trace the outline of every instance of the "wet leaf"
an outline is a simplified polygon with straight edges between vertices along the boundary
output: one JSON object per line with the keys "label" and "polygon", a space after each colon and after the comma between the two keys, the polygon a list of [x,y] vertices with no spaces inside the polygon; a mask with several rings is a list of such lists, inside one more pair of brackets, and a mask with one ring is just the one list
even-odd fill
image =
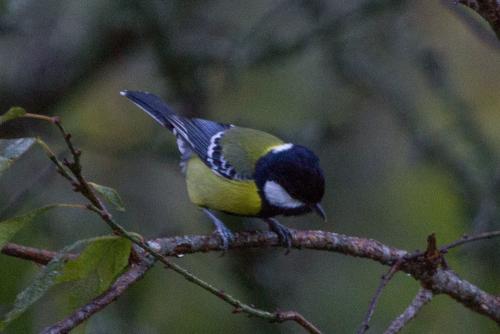
{"label": "wet leaf", "polygon": [[99,285],[99,292],[102,292],[110,286],[116,278],[128,264],[129,257],[131,249],[131,242],[127,239],[119,237],[108,237],[108,238],[96,240],[86,248],[78,258],[67,263],[64,268],[62,276],[58,277],[58,282],[65,282],[83,280],[95,275],[98,277]]}
{"label": "wet leaf", "polygon": [[84,240],[80,240],[71,245],[66,247],[62,250],[37,274],[35,278],[28,287],[18,294],[14,303],[12,310],[7,313],[2,321],[0,321],[0,332],[12,321],[17,318],[22,314],[33,304],[43,296],[53,285],[57,283],[56,278],[61,275],[65,262],[65,258],[69,253],[86,244],[99,240],[104,237],[99,237]]}
{"label": "wet leaf", "polygon": [[124,206],[121,198],[116,190],[112,188],[105,186],[104,186],[91,182],[88,183],[93,187],[96,192],[105,198],[105,200],[114,206],[116,210],[121,211],[125,211],[125,207]]}

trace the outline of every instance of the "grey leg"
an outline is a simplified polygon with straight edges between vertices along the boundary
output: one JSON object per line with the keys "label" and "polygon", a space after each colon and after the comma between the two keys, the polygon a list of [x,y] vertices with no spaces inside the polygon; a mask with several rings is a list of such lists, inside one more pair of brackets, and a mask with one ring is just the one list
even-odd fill
{"label": "grey leg", "polygon": [[222,221],[217,218],[211,210],[204,208],[202,209],[205,213],[212,221],[216,228],[215,233],[217,233],[221,239],[222,241],[222,248],[224,252],[227,251],[230,242],[234,240],[234,236],[232,232],[226,227]]}
{"label": "grey leg", "polygon": [[276,219],[272,218],[267,218],[263,220],[268,223],[270,230],[276,233],[282,245],[286,246],[287,248],[286,254],[288,254],[290,251],[292,244],[292,235],[290,230],[285,226],[279,223]]}

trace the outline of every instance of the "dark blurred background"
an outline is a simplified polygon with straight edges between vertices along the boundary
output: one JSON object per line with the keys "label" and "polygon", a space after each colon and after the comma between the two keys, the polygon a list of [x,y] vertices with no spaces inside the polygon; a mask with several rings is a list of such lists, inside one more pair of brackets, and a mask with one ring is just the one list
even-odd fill
{"label": "dark blurred background", "polygon": [[[269,131],[287,140],[310,146],[320,157],[328,181],[323,203],[329,218],[326,224],[314,216],[281,219],[282,223],[297,229],[321,229],[370,238],[411,251],[424,248],[427,235],[435,231],[439,243],[451,242],[463,234],[498,229],[500,118],[500,45],[491,42],[491,32],[479,16],[462,7],[434,1],[226,1],[122,1],[0,0],[0,113],[17,104],[32,113],[59,115],[83,152],[84,173],[90,180],[116,188],[125,202],[127,211],[114,216],[128,229],[149,237],[210,233],[213,226],[187,198],[174,138],[118,93],[123,89],[149,90],[165,98],[181,113]],[[176,261],[222,289],[262,309],[296,309],[327,333],[352,333],[359,326],[385,267],[370,261],[330,253],[294,250],[287,257],[281,249],[261,249],[185,256]],[[277,325],[231,313],[231,307],[167,270],[157,267],[113,304],[77,330],[90,333],[256,333],[300,333],[299,327],[292,323]],[[31,151],[0,178],[0,220],[48,203],[80,201],[38,148]],[[66,209],[51,212],[15,237],[18,243],[56,250],[81,238],[110,233],[107,227],[92,214]],[[444,296],[437,296],[406,329],[405,333],[497,333],[498,325]],[[7,333],[32,333],[60,319],[92,297],[91,291],[69,284],[57,286],[7,329]],[[499,241],[486,241],[465,246],[446,255],[452,267],[462,276],[490,293],[499,294]],[[420,286],[411,278],[399,273],[385,290],[371,324],[373,333],[380,333],[409,303]],[[0,255],[0,313],[5,313],[11,306],[17,293],[27,285],[39,268],[29,262]],[[65,150],[54,128],[39,122],[17,120],[0,126],[0,137],[42,136],[60,154]],[[233,230],[263,229],[266,225],[255,220],[223,217]]]}

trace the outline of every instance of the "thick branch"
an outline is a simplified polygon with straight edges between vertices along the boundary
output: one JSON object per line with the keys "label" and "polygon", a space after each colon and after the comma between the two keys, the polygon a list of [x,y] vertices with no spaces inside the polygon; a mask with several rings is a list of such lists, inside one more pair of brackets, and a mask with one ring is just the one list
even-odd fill
{"label": "thick branch", "polygon": [[[32,261],[36,263],[44,265],[48,263],[58,253],[52,251],[41,249],[24,246],[12,243],[8,243],[1,249],[1,253],[6,255],[20,258]],[[74,258],[76,255],[72,255],[67,258]]]}
{"label": "thick branch", "polygon": [[433,292],[424,288],[421,288],[415,297],[405,311],[392,322],[384,334],[394,334],[399,332],[408,322],[412,320],[421,309],[425,305],[430,302],[433,296]]}
{"label": "thick branch", "polygon": [[[465,306],[500,323],[500,297],[489,294],[467,281],[461,278],[451,270],[439,268],[430,274],[425,264],[416,260],[402,263],[400,270],[408,273],[421,282],[425,288],[430,290],[435,294],[446,294]],[[323,231],[292,231],[293,238],[292,247],[299,249],[311,249],[336,252],[352,256],[371,259],[385,265],[391,265],[409,253],[405,251],[387,246],[375,240],[354,237]],[[220,240],[215,236],[206,236],[196,235],[190,236],[163,238],[152,241],[160,246],[163,254],[170,256],[199,252],[220,251]],[[281,247],[277,235],[271,232],[245,232],[236,234],[235,241],[230,245],[230,249]],[[1,249],[4,254],[25,257],[12,253],[12,243]]]}
{"label": "thick branch", "polygon": [[[445,293],[463,305],[500,323],[500,297],[489,294],[467,281],[461,278],[451,270],[447,269],[437,268],[434,272],[430,273],[426,264],[418,261],[403,262],[399,269],[410,274],[424,286],[435,294]],[[409,253],[405,251],[387,246],[375,240],[348,236],[324,231],[293,231],[292,247],[300,249],[304,248],[336,252],[352,256],[371,259],[385,265],[391,265]],[[155,240],[161,247],[164,254],[173,255],[220,250],[220,240],[214,236],[185,236],[159,239]],[[239,233],[230,247],[232,249],[272,247],[279,247],[280,243],[276,235],[271,232],[260,232],[258,233]]]}
{"label": "thick branch", "polygon": [[[391,265],[400,258],[408,254],[406,251],[387,246],[376,240],[349,236],[325,231],[303,231],[295,230],[291,232],[293,237],[292,243],[292,247],[298,249],[310,249],[331,251],[353,256],[372,259],[385,265]],[[191,236],[184,236],[155,239],[154,241],[160,245],[163,254],[170,256],[176,256],[180,254],[215,251],[222,250],[220,240],[216,236],[208,235],[195,235]],[[280,247],[281,245],[276,234],[272,232],[244,232],[236,234],[238,235],[228,248],[231,249],[260,248],[271,247]]]}

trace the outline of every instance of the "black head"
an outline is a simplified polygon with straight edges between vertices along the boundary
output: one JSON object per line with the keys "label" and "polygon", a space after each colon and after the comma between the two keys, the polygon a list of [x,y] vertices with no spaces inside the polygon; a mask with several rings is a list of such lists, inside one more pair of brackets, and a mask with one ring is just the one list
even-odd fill
{"label": "black head", "polygon": [[256,183],[263,201],[262,216],[273,216],[278,214],[291,215],[303,214],[312,210],[320,210],[319,204],[324,194],[324,189],[325,185],[323,173],[319,165],[319,159],[314,153],[305,147],[299,145],[289,144],[284,144],[275,148],[257,161],[255,176]]}

